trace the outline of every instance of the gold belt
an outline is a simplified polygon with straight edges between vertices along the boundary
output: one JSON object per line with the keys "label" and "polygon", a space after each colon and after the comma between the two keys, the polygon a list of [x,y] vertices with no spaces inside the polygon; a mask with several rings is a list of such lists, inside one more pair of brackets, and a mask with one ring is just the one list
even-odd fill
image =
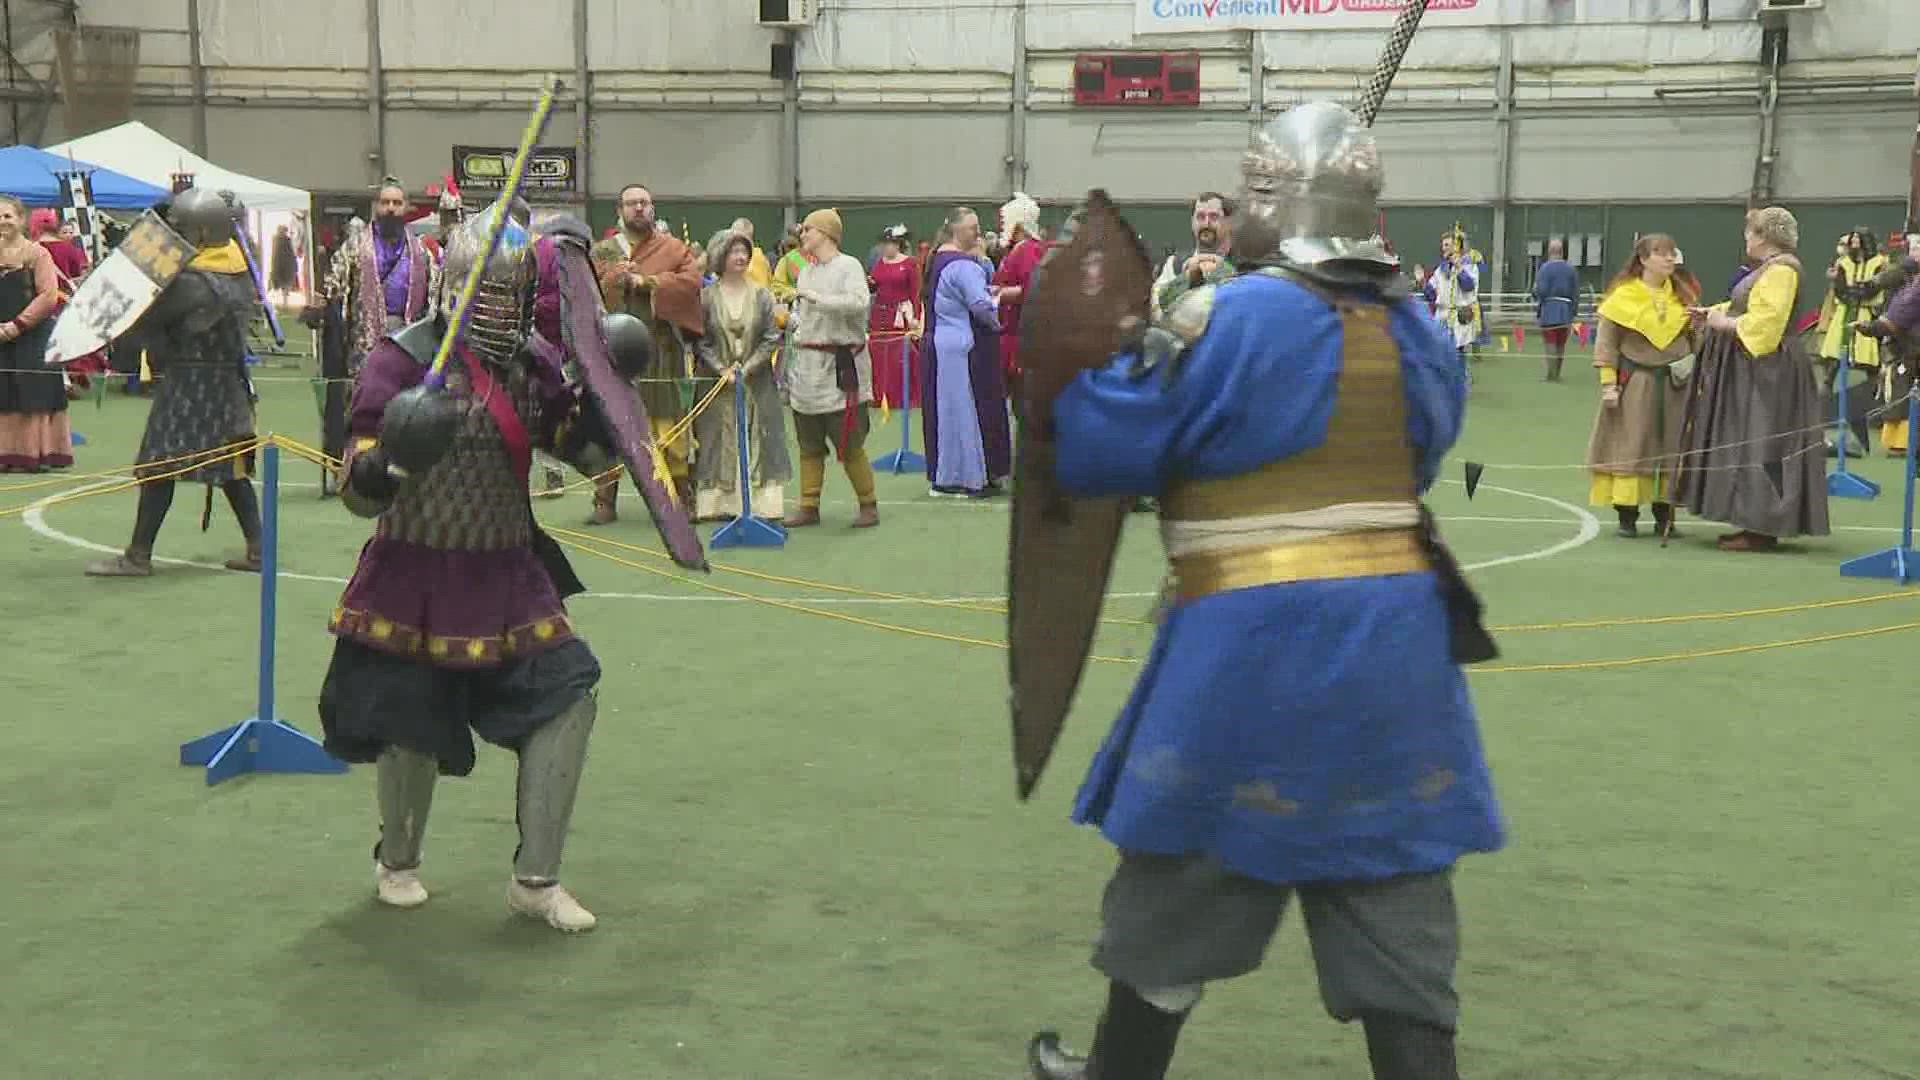
{"label": "gold belt", "polygon": [[1338,579],[1422,572],[1431,568],[1415,529],[1396,529],[1334,534],[1305,541],[1172,557],[1171,566],[1176,593],[1183,601],[1232,590],[1298,581]]}

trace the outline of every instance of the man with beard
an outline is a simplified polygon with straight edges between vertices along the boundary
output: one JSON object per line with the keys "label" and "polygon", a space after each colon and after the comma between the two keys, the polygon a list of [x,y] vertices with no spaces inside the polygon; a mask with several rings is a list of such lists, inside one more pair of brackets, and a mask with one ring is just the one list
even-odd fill
{"label": "man with beard", "polygon": [[1186,291],[1199,286],[1224,280],[1234,272],[1226,256],[1230,241],[1230,219],[1234,211],[1233,199],[1217,192],[1207,191],[1196,196],[1192,203],[1191,227],[1195,242],[1193,253],[1184,259],[1170,254],[1154,284],[1151,306],[1152,316],[1158,321]]}
{"label": "man with beard", "polygon": [[[688,405],[681,397],[690,377],[689,354],[684,338],[704,332],[704,313],[701,303],[702,271],[688,245],[658,227],[652,194],[643,184],[629,184],[619,193],[620,232],[594,245],[590,253],[607,312],[631,314],[647,325],[655,341],[651,364],[635,380],[683,507],[691,504],[688,443],[685,434],[669,442],[663,436],[686,416]],[[616,521],[619,471],[597,484],[591,525]]]}
{"label": "man with beard", "polygon": [[[403,184],[388,176],[375,196],[373,225],[355,242],[345,243],[335,254],[325,283],[303,316],[304,324],[321,331],[321,374],[326,383],[322,407],[323,451],[337,459],[343,455],[346,443],[347,413],[353,382],[367,354],[388,334],[425,316],[435,263],[419,237],[409,234],[404,218],[409,201]],[[323,478],[323,495],[332,493],[333,476]]]}

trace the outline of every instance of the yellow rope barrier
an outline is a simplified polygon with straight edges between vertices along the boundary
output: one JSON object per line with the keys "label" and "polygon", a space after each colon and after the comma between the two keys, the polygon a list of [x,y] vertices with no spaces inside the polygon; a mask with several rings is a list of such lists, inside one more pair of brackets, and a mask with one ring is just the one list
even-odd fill
{"label": "yellow rope barrier", "polygon": [[93,496],[109,494],[138,487],[147,483],[176,478],[213,464],[238,458],[253,451],[268,440],[256,438],[220,448],[225,452],[168,472],[129,480],[117,484],[47,497],[22,506],[0,508],[0,518],[20,515],[37,506],[46,507]]}
{"label": "yellow rope barrier", "polygon": [[1780,641],[1623,658],[1555,663],[1520,664],[1473,668],[1466,669],[1471,674],[1584,671],[1630,667],[1746,654],[1920,629],[1920,621],[1859,630],[1839,632]]}
{"label": "yellow rope barrier", "polygon": [[150,468],[175,464],[220,453],[228,447],[220,447],[122,467],[94,473],[75,473],[63,472],[33,481],[0,486],[0,494],[68,484],[79,481],[122,477],[131,468]]}
{"label": "yellow rope barrier", "polygon": [[[943,642],[1006,650],[1006,642],[905,626],[737,590],[648,565],[602,550],[598,544],[665,559],[662,552],[559,528],[548,530],[567,547],[632,569],[739,600],[868,628]],[[1783,640],[1610,659],[1488,666],[1468,669],[1470,674],[1539,673],[1607,670],[1748,654],[1918,630],[1920,621]],[[235,459],[271,442],[310,460],[329,461],[328,455],[284,436],[270,435],[171,460],[204,459],[161,474],[41,499],[25,506],[0,509],[0,518],[24,513],[30,506],[47,506],[135,488],[154,481],[172,479],[217,462]],[[1501,629],[1570,629],[1734,619],[1858,605],[1916,595],[1911,593],[1892,592],[1861,597],[1720,612],[1520,625]],[[963,601],[950,601],[865,590],[729,567],[720,567],[753,579],[915,602],[937,607],[977,606]],[[1096,663],[1138,665],[1139,659],[1095,654],[1088,659]]]}
{"label": "yellow rope barrier", "polygon": [[[1468,674],[1530,673],[1604,670],[1755,653],[1920,629],[1920,622],[1907,623],[1769,642],[1621,658],[1556,663],[1516,664],[1468,668]],[[1006,650],[1006,643],[897,625],[739,591],[642,564],[570,539],[563,539],[565,546],[644,572],[742,600],[860,626],[934,640]],[[1138,665],[1138,659],[1095,655],[1089,658],[1091,662]]]}
{"label": "yellow rope barrier", "polygon": [[[961,644],[999,649],[1006,648],[1005,643],[887,623],[839,612],[827,611],[787,601],[740,591],[642,564],[602,550],[576,540],[559,539],[563,545],[643,572],[730,597],[781,609],[804,613],[864,627],[895,632],[923,638]],[[1130,659],[1095,656],[1097,662],[1134,663]]]}
{"label": "yellow rope barrier", "polygon": [[[1488,630],[1499,632],[1516,632],[1589,629],[1715,621],[1785,614],[1920,597],[1920,591],[1890,591],[1866,596],[1767,607],[1658,616],[1626,617],[1541,623],[1493,625]],[[890,600],[934,607],[1006,614],[1005,604],[996,602],[952,600],[880,591],[760,572],[741,567],[714,564],[715,570],[754,579],[847,595]],[[662,560],[671,561],[666,552],[560,528],[547,528],[549,534],[578,538]],[[1133,626],[1153,626],[1153,620],[1102,618],[1103,623]]]}

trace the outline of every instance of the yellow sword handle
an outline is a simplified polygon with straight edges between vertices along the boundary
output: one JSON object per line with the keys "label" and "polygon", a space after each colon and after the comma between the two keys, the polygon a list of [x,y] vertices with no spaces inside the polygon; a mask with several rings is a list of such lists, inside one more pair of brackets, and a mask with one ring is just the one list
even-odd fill
{"label": "yellow sword handle", "polygon": [[444,379],[444,367],[469,320],[469,308],[507,224],[512,203],[518,195],[530,157],[549,120],[560,83],[550,76],[543,87],[524,131],[497,204],[499,211],[490,222],[485,252],[470,267],[446,331],[439,345],[427,376],[429,385],[440,385]]}

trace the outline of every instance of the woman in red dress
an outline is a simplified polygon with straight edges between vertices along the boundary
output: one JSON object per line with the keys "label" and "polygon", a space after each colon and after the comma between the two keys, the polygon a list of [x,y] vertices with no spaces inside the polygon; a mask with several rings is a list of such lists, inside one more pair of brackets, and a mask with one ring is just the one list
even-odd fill
{"label": "woman in red dress", "polygon": [[1018,356],[1020,315],[1025,295],[1031,286],[1034,273],[1046,250],[1046,244],[1039,236],[1039,207],[1036,201],[1023,193],[1016,193],[1011,200],[1000,208],[1001,231],[1010,246],[992,280],[999,305],[1002,330],[999,340],[1003,370],[1018,414],[1020,366]]}
{"label": "woman in red dress", "polygon": [[[880,239],[880,256],[870,271],[869,285],[873,298],[869,324],[869,352],[872,362],[872,379],[875,404],[885,401],[888,408],[919,407],[921,378],[918,369],[918,341],[923,320],[920,306],[921,266],[908,254],[910,235],[905,225],[895,225],[884,230]],[[904,373],[911,368],[911,386],[903,387]]]}

